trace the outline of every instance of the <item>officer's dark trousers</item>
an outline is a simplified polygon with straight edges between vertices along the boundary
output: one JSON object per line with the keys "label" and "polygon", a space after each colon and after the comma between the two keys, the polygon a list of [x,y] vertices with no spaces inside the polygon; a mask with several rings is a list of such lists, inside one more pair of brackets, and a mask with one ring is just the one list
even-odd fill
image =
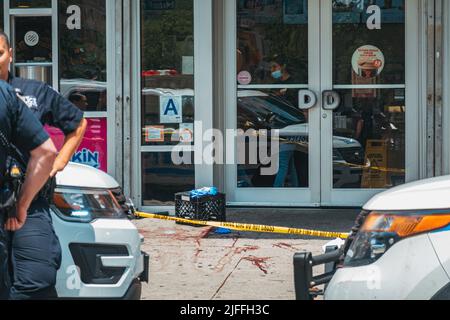
{"label": "officer's dark trousers", "polygon": [[60,267],[61,261],[61,248],[57,237],[54,231],[48,205],[44,200],[37,200],[32,205],[29,211],[27,220],[22,229],[10,234],[10,267],[12,271],[9,299],[14,300],[27,300],[50,299],[57,298],[55,286],[57,272]]}
{"label": "officer's dark trousers", "polygon": [[8,239],[7,234],[3,228],[4,216],[2,212],[0,212],[0,300],[5,300],[9,298],[10,282],[8,263]]}

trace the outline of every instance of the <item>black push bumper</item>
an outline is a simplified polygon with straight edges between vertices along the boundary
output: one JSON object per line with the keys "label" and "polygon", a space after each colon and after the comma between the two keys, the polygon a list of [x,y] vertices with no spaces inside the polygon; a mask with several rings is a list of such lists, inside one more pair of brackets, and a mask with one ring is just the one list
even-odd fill
{"label": "black push bumper", "polygon": [[[294,277],[296,296],[296,300],[312,300],[324,294],[324,290],[319,290],[315,288],[321,285],[325,285],[329,283],[335,274],[337,265],[342,255],[342,251],[334,248],[328,248],[326,254],[314,257],[313,257],[311,252],[297,253],[294,257]],[[321,265],[325,265],[325,274],[313,277],[313,268]]]}
{"label": "black push bumper", "polygon": [[149,281],[149,261],[150,259],[148,254],[144,252],[142,252],[144,268],[144,270],[140,276],[139,275],[139,279],[141,282],[145,282],[148,283]]}

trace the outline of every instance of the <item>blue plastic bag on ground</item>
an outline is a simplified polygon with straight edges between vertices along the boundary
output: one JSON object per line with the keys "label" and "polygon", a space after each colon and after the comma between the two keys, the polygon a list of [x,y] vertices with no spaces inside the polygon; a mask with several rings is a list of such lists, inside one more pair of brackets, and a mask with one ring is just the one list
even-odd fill
{"label": "blue plastic bag on ground", "polygon": [[200,198],[206,196],[215,196],[219,193],[218,192],[217,188],[213,187],[206,187],[200,189],[194,190],[190,192],[190,197],[194,199],[195,198]]}
{"label": "blue plastic bag on ground", "polygon": [[215,233],[218,234],[223,235],[230,234],[231,232],[231,230],[230,229],[222,228],[216,228]]}

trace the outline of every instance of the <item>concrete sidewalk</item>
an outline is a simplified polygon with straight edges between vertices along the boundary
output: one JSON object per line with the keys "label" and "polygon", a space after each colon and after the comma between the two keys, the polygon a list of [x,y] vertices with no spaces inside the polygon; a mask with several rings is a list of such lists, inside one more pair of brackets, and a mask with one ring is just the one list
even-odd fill
{"label": "concrete sidewalk", "polygon": [[[154,300],[208,300],[212,299],[237,300],[268,300],[275,299],[288,300],[295,299],[293,276],[293,256],[296,252],[309,251],[320,255],[323,246],[330,240],[287,235],[250,233],[246,232],[233,232],[227,235],[216,234],[213,228],[205,227],[200,228],[178,225],[173,222],[147,219],[134,222],[145,237],[144,250],[150,254],[150,284],[143,287],[143,299]],[[351,209],[328,210],[314,209],[245,209],[228,209],[227,220],[231,222],[253,223],[269,225],[345,232],[349,231],[359,210]]]}

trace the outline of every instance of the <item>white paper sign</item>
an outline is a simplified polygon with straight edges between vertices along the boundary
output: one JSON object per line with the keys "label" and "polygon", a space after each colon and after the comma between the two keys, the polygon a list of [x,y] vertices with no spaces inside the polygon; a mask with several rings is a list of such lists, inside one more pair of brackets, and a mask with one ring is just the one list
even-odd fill
{"label": "white paper sign", "polygon": [[182,123],[183,116],[182,109],[182,96],[171,96],[169,97],[160,97],[160,123],[165,124]]}
{"label": "white paper sign", "polygon": [[179,133],[180,142],[186,143],[190,143],[193,142],[194,138],[194,124],[185,123],[181,123],[183,124],[180,124]]}
{"label": "white paper sign", "polygon": [[164,142],[164,126],[147,126],[145,129],[145,142],[149,143],[154,142]]}

